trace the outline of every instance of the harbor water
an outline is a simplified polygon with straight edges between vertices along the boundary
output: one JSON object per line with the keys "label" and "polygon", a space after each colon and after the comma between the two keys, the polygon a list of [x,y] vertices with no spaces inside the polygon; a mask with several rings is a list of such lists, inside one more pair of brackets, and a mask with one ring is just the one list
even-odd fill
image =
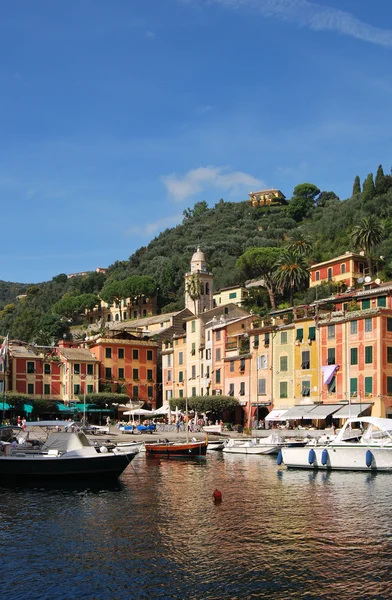
{"label": "harbor water", "polygon": [[[1,504],[0,552],[1,558],[1,600],[86,599],[109,600],[136,599],[178,600],[191,599],[216,600],[249,599],[392,599],[392,474],[291,471],[277,467],[275,457],[268,456],[223,455],[215,452],[202,461],[149,460],[143,453],[135,459],[116,483],[73,486],[56,484],[18,485],[8,486],[0,482]],[[223,501],[215,504],[211,496],[216,487],[223,493]]]}

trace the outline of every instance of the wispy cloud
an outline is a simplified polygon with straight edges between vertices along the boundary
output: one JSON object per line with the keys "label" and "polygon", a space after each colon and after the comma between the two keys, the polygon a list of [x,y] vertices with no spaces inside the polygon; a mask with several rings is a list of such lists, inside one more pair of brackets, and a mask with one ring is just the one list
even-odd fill
{"label": "wispy cloud", "polygon": [[177,214],[168,216],[153,222],[147,223],[143,225],[132,226],[132,227],[128,229],[127,234],[130,235],[150,236],[156,233],[165,229],[165,228],[174,226],[181,222],[183,215],[181,214]]}
{"label": "wispy cloud", "polygon": [[253,10],[265,17],[274,17],[306,27],[316,31],[334,31],[360,40],[387,47],[392,47],[392,30],[378,28],[362,21],[349,12],[307,0],[196,0],[196,3],[216,4],[228,9],[237,10],[244,8]]}
{"label": "wispy cloud", "polygon": [[175,201],[180,202],[199,193],[213,188],[226,191],[237,194],[244,190],[249,191],[250,188],[265,186],[265,183],[248,174],[240,171],[229,171],[227,167],[217,167],[209,166],[207,167],[201,167],[188,171],[184,176],[178,176],[175,174],[169,175],[162,178],[169,195]]}

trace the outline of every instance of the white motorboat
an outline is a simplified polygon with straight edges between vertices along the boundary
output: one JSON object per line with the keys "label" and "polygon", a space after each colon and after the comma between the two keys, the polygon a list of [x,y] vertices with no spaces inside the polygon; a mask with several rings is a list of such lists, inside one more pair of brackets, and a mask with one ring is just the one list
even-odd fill
{"label": "white motorboat", "polygon": [[27,425],[45,428],[49,430],[54,427],[61,430],[50,433],[42,445],[37,446],[24,443],[18,444],[16,439],[11,442],[2,442],[0,449],[0,475],[2,479],[22,477],[26,479],[45,477],[53,478],[58,477],[64,478],[85,477],[118,477],[138,453],[134,449],[122,450],[116,448],[110,449],[104,446],[91,445],[83,431],[71,432],[62,430],[62,422],[34,422]]}
{"label": "white motorboat", "polygon": [[254,455],[267,454],[271,453],[271,448],[269,444],[265,443],[262,444],[257,438],[244,438],[240,439],[236,438],[230,438],[223,450],[223,452],[227,453],[236,454],[250,454]]}
{"label": "white motorboat", "polygon": [[207,447],[207,451],[222,451],[223,449],[226,445],[228,441],[227,439],[220,439],[216,440],[209,440],[208,443]]}
{"label": "white motorboat", "polygon": [[284,463],[288,468],[320,469],[329,470],[392,471],[392,419],[369,417],[359,417],[352,419],[348,419],[336,437],[330,441],[316,442],[301,448],[289,447],[283,447],[278,455],[278,464]]}
{"label": "white motorboat", "polygon": [[215,424],[211,425],[204,425],[202,429],[203,429],[203,431],[207,433],[218,434],[222,433],[223,427],[221,424]]}

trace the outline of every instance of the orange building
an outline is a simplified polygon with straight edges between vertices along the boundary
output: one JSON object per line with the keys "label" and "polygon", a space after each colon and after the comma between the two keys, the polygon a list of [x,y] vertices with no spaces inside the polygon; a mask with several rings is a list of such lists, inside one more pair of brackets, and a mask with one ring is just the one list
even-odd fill
{"label": "orange building", "polygon": [[345,284],[348,288],[355,285],[358,279],[364,278],[367,271],[367,265],[364,253],[357,254],[352,252],[346,252],[345,254],[334,258],[330,260],[312,265],[309,269],[310,277],[310,287],[312,287],[330,282]]}

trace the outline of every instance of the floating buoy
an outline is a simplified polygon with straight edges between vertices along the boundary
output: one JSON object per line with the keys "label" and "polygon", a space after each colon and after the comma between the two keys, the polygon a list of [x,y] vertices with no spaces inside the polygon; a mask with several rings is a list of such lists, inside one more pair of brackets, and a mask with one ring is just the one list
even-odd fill
{"label": "floating buoy", "polygon": [[282,464],[283,460],[282,452],[283,451],[279,450],[277,458],[277,464],[280,465]]}
{"label": "floating buoy", "polygon": [[367,450],[366,455],[366,465],[367,467],[371,467],[373,459],[373,455],[371,451],[369,450]]}
{"label": "floating buoy", "polygon": [[308,462],[311,466],[314,463],[316,456],[314,449],[311,449],[309,452],[308,458]]}
{"label": "floating buoy", "polygon": [[213,493],[213,498],[214,502],[221,502],[222,500],[222,493],[217,489],[215,489]]}
{"label": "floating buoy", "polygon": [[328,456],[328,451],[325,447],[322,452],[321,458],[321,462],[323,466],[327,465],[329,454]]}

